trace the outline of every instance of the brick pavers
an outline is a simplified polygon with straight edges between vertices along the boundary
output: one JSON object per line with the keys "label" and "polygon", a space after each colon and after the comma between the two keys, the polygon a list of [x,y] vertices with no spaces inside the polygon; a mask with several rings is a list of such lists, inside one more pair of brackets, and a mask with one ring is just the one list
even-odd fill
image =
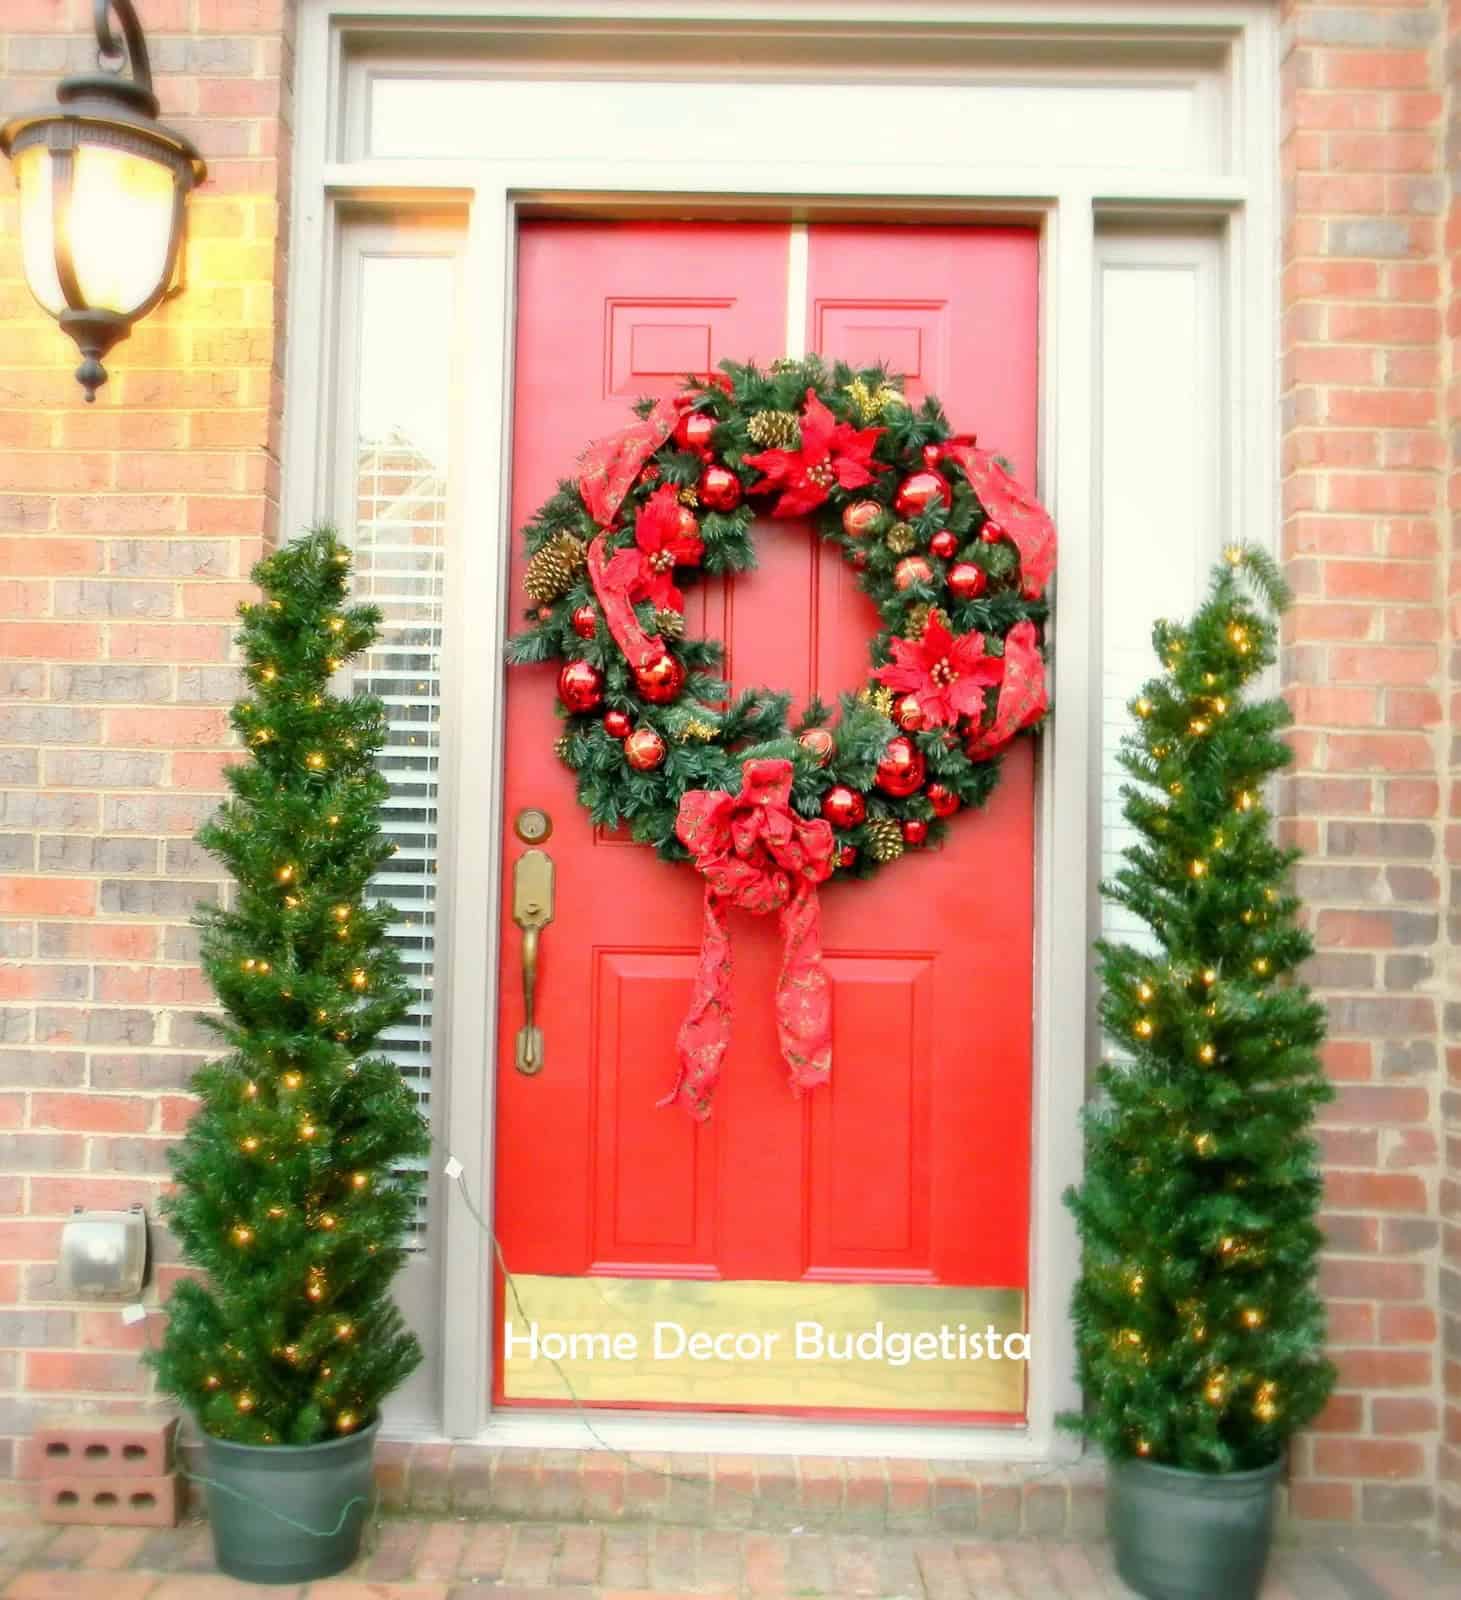
{"label": "brick pavers", "polygon": [[[207,1530],[199,1522],[156,1534],[74,1527],[54,1530],[20,1522],[0,1526],[0,1600],[318,1600],[603,1600],[926,1600],[1132,1600],[1112,1570],[1104,1542],[1033,1538],[991,1540],[935,1535],[829,1533],[792,1528],[782,1532],[644,1524],[607,1527],[581,1522],[474,1522],[461,1519],[385,1520],[369,1530],[362,1558],[347,1575],[308,1586],[269,1588],[237,1583],[212,1573]],[[1331,1543],[1280,1547],[1261,1600],[1454,1600],[1461,1591],[1461,1562],[1428,1549]]]}

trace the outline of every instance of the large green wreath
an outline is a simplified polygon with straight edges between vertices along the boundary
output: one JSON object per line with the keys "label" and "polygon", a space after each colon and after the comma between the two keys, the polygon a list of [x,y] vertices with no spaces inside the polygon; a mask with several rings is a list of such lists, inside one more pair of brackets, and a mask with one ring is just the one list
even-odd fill
{"label": "large green wreath", "polygon": [[[578,797],[597,824],[621,826],[671,860],[689,854],[675,834],[681,799],[690,789],[737,791],[748,758],[792,760],[792,806],[833,823],[839,874],[865,877],[906,849],[937,842],[949,816],[985,803],[997,784],[1000,753],[1016,735],[1039,726],[1047,707],[1043,666],[1044,589],[1054,562],[1054,531],[1046,514],[989,452],[953,432],[935,397],[913,409],[882,369],[859,370],[810,358],[775,362],[769,372],[727,361],[714,377],[689,380],[674,400],[638,404],[639,423],[589,449],[578,479],[563,482],[525,529],[529,628],[508,643],[512,663],[561,662],[558,689],[565,726],[556,751],[578,775]],[[793,728],[788,693],[753,687],[734,696],[716,674],[723,656],[718,640],[685,636],[680,581],[754,568],[753,500],[775,517],[815,517],[818,535],[840,546],[878,611],[883,627],[871,640],[871,682],[841,697],[839,713],[814,700]]]}

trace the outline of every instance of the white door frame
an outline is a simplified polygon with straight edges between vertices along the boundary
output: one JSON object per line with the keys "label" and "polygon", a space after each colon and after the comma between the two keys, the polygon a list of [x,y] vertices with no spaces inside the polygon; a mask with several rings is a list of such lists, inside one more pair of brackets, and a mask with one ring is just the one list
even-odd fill
{"label": "white door frame", "polygon": [[[328,92],[297,96],[283,521],[289,531],[332,515],[336,253],[343,220],[362,210],[415,208],[461,218],[465,305],[460,416],[473,445],[456,466],[457,536],[448,552],[437,1076],[447,1088],[435,1162],[454,1155],[479,1206],[490,1219],[501,818],[503,643],[506,631],[515,233],[519,214],[701,214],[734,201],[737,215],[1023,220],[1041,228],[1042,298],[1039,487],[1062,533],[1053,633],[1053,718],[1040,750],[1028,1417],[1019,1428],[920,1426],[594,1412],[595,1434],[621,1448],[1052,1460],[1077,1449],[1055,1426],[1057,1412],[1079,1404],[1067,1303],[1079,1251],[1060,1193],[1081,1171],[1078,1113],[1085,1091],[1092,967],[1087,940],[1096,834],[1099,551],[1095,548],[1093,435],[1095,239],[1106,220],[1206,219],[1225,231],[1231,325],[1225,348],[1232,415],[1231,514],[1250,536],[1271,541],[1277,525],[1276,396],[1276,16],[1267,4],[905,3],[888,22],[886,5],[865,0],[580,0],[431,0],[432,19],[412,18],[413,35],[437,22],[451,31],[457,63],[472,61],[471,38],[505,25],[572,31],[632,19],[647,29],[694,21],[766,31],[858,28],[906,40],[918,24],[1002,48],[982,82],[1023,83],[1021,60],[1078,43],[1090,74],[1129,52],[1134,38],[1176,73],[1196,48],[1219,53],[1227,132],[1217,172],[1083,168],[1073,156],[1036,166],[974,162],[930,168],[906,147],[872,170],[853,161],[788,164],[768,149],[734,163],[616,160],[609,131],[585,159],[372,159],[361,152],[346,94],[350,47],[365,40],[386,51],[400,0],[300,0],[296,81]],[[598,1442],[574,1414],[490,1411],[489,1245],[458,1195],[447,1192],[432,1223],[442,1254],[442,1435],[481,1441],[590,1446]],[[621,76],[641,73],[627,53]]]}

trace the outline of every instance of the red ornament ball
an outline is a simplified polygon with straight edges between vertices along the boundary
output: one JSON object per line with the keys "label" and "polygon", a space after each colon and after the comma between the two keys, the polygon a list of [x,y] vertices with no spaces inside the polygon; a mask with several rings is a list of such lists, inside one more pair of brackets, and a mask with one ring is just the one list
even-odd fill
{"label": "red ornament ball", "polygon": [[999,542],[1006,536],[1002,525],[992,519],[987,519],[981,529],[979,536],[980,540],[987,544],[994,544]]}
{"label": "red ornament ball", "polygon": [[570,712],[585,713],[595,708],[601,702],[603,691],[603,677],[600,671],[586,660],[579,659],[564,663],[558,678],[558,693],[561,701]]}
{"label": "red ornament ball", "polygon": [[930,551],[937,558],[947,561],[952,559],[957,552],[958,544],[958,537],[950,529],[940,529],[930,539]]}
{"label": "red ornament ball", "polygon": [[571,624],[574,632],[580,637],[587,640],[593,638],[597,632],[598,615],[595,607],[590,604],[584,604],[574,609],[571,615]]}
{"label": "red ornament ball", "polygon": [[922,786],[926,773],[926,763],[923,754],[910,739],[901,734],[890,740],[875,771],[875,784],[883,792],[893,797],[900,798],[909,796]]}
{"label": "red ornament ball", "polygon": [[976,598],[986,590],[988,583],[987,575],[982,568],[971,562],[959,562],[949,570],[947,580],[952,594],[959,602]]}
{"label": "red ornament ball", "polygon": [[703,454],[709,451],[713,434],[717,425],[714,417],[703,411],[688,411],[681,414],[674,431],[674,440],[681,449]]}
{"label": "red ornament ball", "polygon": [[[678,535],[683,539],[699,540],[699,525],[695,513],[690,507],[682,505],[678,508]],[[698,553],[692,557],[676,563],[691,566],[699,566],[701,557]]]}
{"label": "red ornament ball", "polygon": [[553,614],[553,606],[546,604],[541,604],[537,609],[537,616],[538,620],[545,622],[551,619]]}
{"label": "red ornament ball", "polygon": [[960,808],[961,802],[957,794],[941,783],[934,783],[929,785],[925,791],[925,796],[937,817],[945,819],[955,814]]}
{"label": "red ornament ball", "polygon": [[856,864],[858,853],[856,847],[849,844],[843,844],[837,850],[834,858],[836,867],[843,869],[849,869]]}
{"label": "red ornament ball", "polygon": [[912,846],[919,846],[926,842],[928,835],[928,824],[925,820],[918,818],[909,818],[902,823],[902,832],[905,843]]}
{"label": "red ornament ball", "polygon": [[916,695],[909,693],[898,700],[893,707],[893,719],[899,727],[908,732],[914,732],[922,728],[924,720]]}
{"label": "red ornament ball", "polygon": [[627,712],[616,709],[609,709],[604,713],[603,724],[606,733],[611,737],[622,740],[627,737],[633,726],[632,719]]}
{"label": "red ornament ball", "polygon": [[830,759],[836,745],[830,731],[823,727],[814,727],[805,731],[798,736],[798,743],[813,756],[819,766],[825,766]]}
{"label": "red ornament ball", "polygon": [[866,805],[863,795],[845,785],[838,784],[829,789],[823,797],[821,808],[822,816],[835,827],[850,828],[856,826],[866,819]]}
{"label": "red ornament ball", "polygon": [[742,487],[739,477],[728,468],[718,465],[709,465],[701,476],[698,487],[698,496],[700,503],[710,510],[718,512],[729,512],[739,504],[742,496]]}
{"label": "red ornament ball", "polygon": [[950,484],[939,472],[926,468],[910,475],[902,481],[895,496],[894,509],[900,518],[910,520],[920,515],[940,499],[946,508],[951,504],[952,492]]}
{"label": "red ornament ball", "polygon": [[664,760],[666,753],[665,741],[656,730],[648,726],[640,726],[632,731],[625,740],[624,747],[626,760],[636,771],[649,771],[659,766]]}
{"label": "red ornament ball", "polygon": [[882,508],[877,501],[863,499],[852,502],[842,510],[842,529],[849,538],[860,539],[870,533],[882,517]]}
{"label": "red ornament ball", "polygon": [[677,658],[667,652],[635,670],[635,683],[641,697],[652,704],[669,704],[679,697],[684,685],[686,671]]}
{"label": "red ornament ball", "polygon": [[864,549],[858,548],[850,552],[848,559],[852,568],[859,571],[864,570],[868,564],[868,555]]}
{"label": "red ornament ball", "polygon": [[906,557],[899,561],[894,570],[894,586],[901,591],[907,589],[915,583],[925,583],[931,581],[933,575],[931,567],[925,558],[916,555]]}
{"label": "red ornament ball", "polygon": [[930,470],[936,469],[943,460],[945,448],[944,444],[940,442],[927,443],[922,447],[921,456],[924,467]]}
{"label": "red ornament ball", "polygon": [[651,484],[658,480],[660,474],[658,467],[653,461],[644,466],[639,475],[639,483],[643,485]]}

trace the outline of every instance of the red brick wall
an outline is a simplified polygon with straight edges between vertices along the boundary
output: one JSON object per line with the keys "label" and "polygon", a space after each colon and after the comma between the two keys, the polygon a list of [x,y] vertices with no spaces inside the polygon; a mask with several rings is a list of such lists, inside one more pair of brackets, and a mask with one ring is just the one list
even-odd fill
{"label": "red brick wall", "polygon": [[1445,639],[1448,656],[1447,744],[1443,753],[1448,821],[1445,842],[1448,960],[1443,972],[1446,996],[1442,1016],[1447,1070],[1442,1095],[1444,1155],[1440,1190],[1441,1248],[1438,1293],[1442,1322],[1442,1384],[1443,1432],[1438,1461],[1439,1521],[1443,1538],[1461,1551],[1461,958],[1461,909],[1456,868],[1461,865],[1461,711],[1461,495],[1461,452],[1457,448],[1461,418],[1461,323],[1456,295],[1461,287],[1461,193],[1456,190],[1455,165],[1461,146],[1461,8],[1453,4],[1448,11],[1446,44],[1448,68],[1446,151],[1452,177],[1445,228],[1445,424],[1451,447],[1446,503],[1447,536],[1443,579],[1447,601]]}
{"label": "red brick wall", "polygon": [[[155,1215],[167,1141],[189,1112],[182,1085],[209,1044],[193,1017],[203,996],[187,921],[194,901],[219,895],[218,873],[188,837],[216,801],[233,689],[229,636],[248,568],[276,528],[281,384],[274,284],[281,280],[290,113],[292,7],[283,0],[138,0],[165,119],[191,135],[209,163],[209,183],[192,199],[187,293],[150,316],[114,354],[111,381],[95,406],[85,406],[71,375],[78,355],[26,292],[16,249],[16,205],[7,167],[0,175],[0,1474],[35,1411],[74,1396],[133,1396],[145,1383],[134,1353],[142,1330],[123,1328],[116,1309],[82,1309],[54,1297],[53,1271],[60,1219],[76,1204],[105,1208],[140,1201]],[[0,103],[7,111],[44,100],[60,73],[92,66],[91,0],[5,0],[0,26]],[[170,1240],[154,1229],[159,1289],[169,1282]]]}
{"label": "red brick wall", "polygon": [[1440,988],[1446,976],[1444,788],[1448,678],[1443,558],[1450,537],[1446,506],[1451,459],[1442,326],[1449,269],[1445,251],[1447,68],[1444,7],[1399,0],[1384,7],[1297,3],[1285,7],[1283,177],[1284,558],[1299,601],[1289,621],[1282,671],[1296,717],[1294,774],[1283,790],[1284,831],[1307,855],[1299,875],[1321,947],[1310,976],[1328,1003],[1331,1037],[1326,1057],[1339,1097],[1323,1116],[1328,1247],[1323,1273],[1340,1384],[1320,1427],[1296,1447],[1294,1503],[1303,1515],[1345,1522],[1426,1525],[1434,1515],[1441,1389],[1437,1279],[1442,1025]]}
{"label": "red brick wall", "polygon": [[[16,213],[6,174],[0,189],[0,1044],[0,1472],[35,1410],[65,1398],[133,1395],[143,1384],[119,1316],[51,1298],[58,1221],[72,1205],[156,1204],[167,1138],[188,1114],[182,1084],[208,1042],[192,1018],[201,999],[186,915],[220,884],[188,836],[212,806],[224,751],[231,616],[250,562],[275,531],[280,384],[277,302],[287,185],[291,16],[287,0],[140,0],[167,117],[192,133],[210,162],[210,182],[192,203],[190,287],[115,352],[113,382],[96,408],[83,407],[69,374],[76,356],[26,294],[13,245]],[[1461,489],[1452,466],[1458,318],[1446,312],[1461,211],[1449,223],[1447,148],[1461,149],[1461,107],[1453,130],[1448,43],[1459,27],[1437,0],[1359,6],[1292,0],[1284,7],[1284,556],[1299,599],[1288,628],[1283,675],[1296,712],[1297,767],[1283,788],[1284,829],[1308,854],[1301,876],[1321,948],[1311,976],[1330,1006],[1329,1067],[1341,1093],[1324,1118],[1329,1247],[1323,1271],[1342,1383],[1326,1417],[1294,1450],[1294,1505],[1302,1516],[1346,1523],[1429,1526],[1437,1513],[1461,1542],[1461,1006],[1441,1004],[1451,977],[1446,865],[1460,853],[1461,783],[1451,781],[1458,577],[1448,558]],[[62,69],[87,64],[89,0],[6,0],[0,105],[39,98]],[[157,1232],[162,1291],[170,1276],[167,1238]]]}

